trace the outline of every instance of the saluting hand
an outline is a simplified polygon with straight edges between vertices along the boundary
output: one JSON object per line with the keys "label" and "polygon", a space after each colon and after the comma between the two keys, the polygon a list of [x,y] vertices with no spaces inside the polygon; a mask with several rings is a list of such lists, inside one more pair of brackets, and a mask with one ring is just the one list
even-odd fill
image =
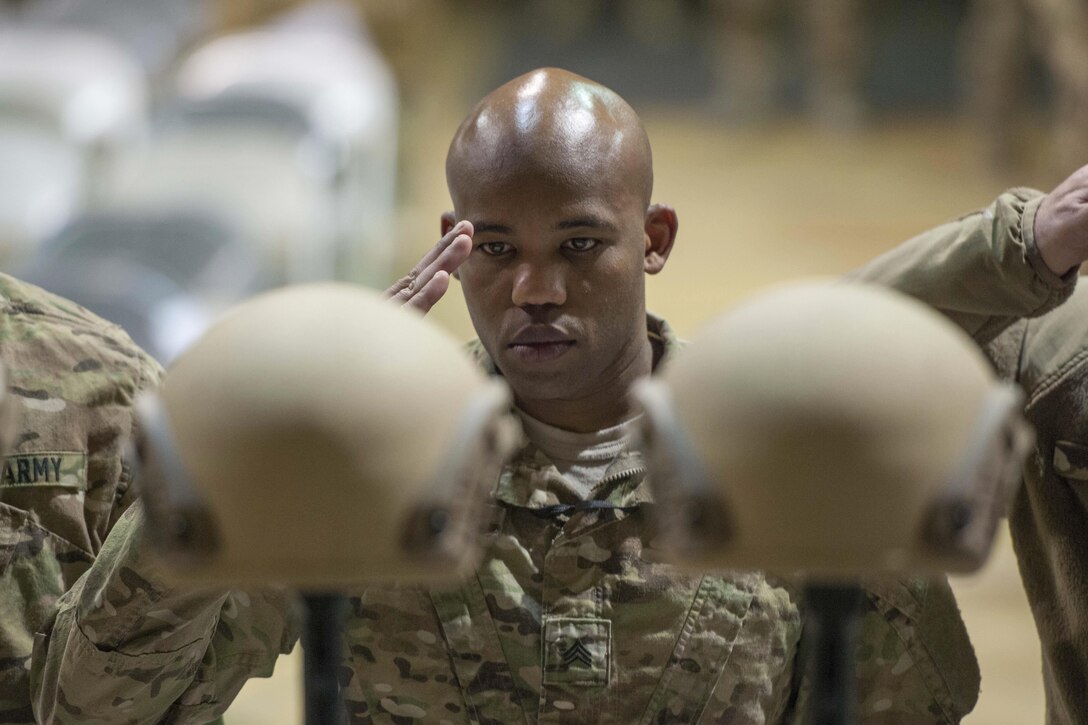
{"label": "saluting hand", "polygon": [[1083,166],[1048,194],[1039,207],[1034,224],[1034,229],[1036,244],[1043,260],[1051,270],[1061,276],[1088,259],[1088,166]]}
{"label": "saluting hand", "polygon": [[468,257],[472,249],[471,239],[474,231],[471,222],[463,220],[453,226],[408,274],[392,285],[382,296],[405,307],[414,308],[425,315],[448,290],[450,276]]}

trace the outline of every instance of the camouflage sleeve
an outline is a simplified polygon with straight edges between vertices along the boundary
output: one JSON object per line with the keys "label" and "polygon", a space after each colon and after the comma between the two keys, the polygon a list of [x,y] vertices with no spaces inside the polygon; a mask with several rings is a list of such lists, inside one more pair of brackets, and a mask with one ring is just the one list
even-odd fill
{"label": "camouflage sleeve", "polygon": [[982,344],[989,342],[1017,319],[1042,315],[1065,301],[1072,292],[1077,276],[1076,269],[1061,278],[1053,273],[1041,259],[1034,238],[1034,218],[1043,197],[1041,192],[1025,189],[1015,189],[1003,194],[987,208],[919,235],[848,275],[845,279],[886,285],[917,298],[940,310]]}
{"label": "camouflage sleeve", "polygon": [[87,571],[115,523],[133,499],[131,477],[123,455],[133,422],[132,402],[141,391],[155,386],[162,369],[119,328],[79,306],[0,272],[0,358],[8,374],[6,391],[15,421],[0,462],[0,723],[34,723],[30,698],[29,671],[35,634],[55,616],[59,598]]}
{"label": "camouflage sleeve", "polygon": [[[859,725],[958,724],[975,706],[979,694],[980,674],[976,658],[952,592],[945,578],[929,580],[898,580],[888,579],[866,582],[867,601],[859,625],[856,652],[857,721]],[[795,712],[802,723],[810,705],[811,681],[807,675],[803,678]]]}
{"label": "camouflage sleeve", "polygon": [[945,578],[926,580],[893,580],[871,583],[868,589],[869,606],[860,627],[857,660],[859,692],[865,693],[859,700],[859,722],[871,725],[887,723],[957,723],[975,707],[980,687],[979,667],[954,595]]}
{"label": "camouflage sleeve", "polygon": [[126,723],[167,721],[173,723],[206,723],[223,713],[249,676],[270,676],[278,654],[289,652],[297,638],[297,619],[285,593],[277,591],[253,592],[185,589],[168,585],[142,543],[142,507],[137,503],[119,519],[90,570],[61,598],[55,618],[36,637],[31,666],[31,693],[36,716],[42,723],[97,722]]}

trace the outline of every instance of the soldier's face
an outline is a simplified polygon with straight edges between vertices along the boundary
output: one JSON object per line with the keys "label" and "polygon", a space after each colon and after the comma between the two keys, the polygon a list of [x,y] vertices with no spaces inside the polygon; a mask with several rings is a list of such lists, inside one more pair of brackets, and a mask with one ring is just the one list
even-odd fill
{"label": "soldier's face", "polygon": [[519,398],[574,400],[602,386],[603,378],[616,374],[646,341],[644,272],[646,208],[636,194],[627,192],[614,174],[556,173],[532,169],[515,175],[481,175],[453,190],[457,219],[468,219],[474,226],[473,252],[458,272],[470,316],[481,341]]}

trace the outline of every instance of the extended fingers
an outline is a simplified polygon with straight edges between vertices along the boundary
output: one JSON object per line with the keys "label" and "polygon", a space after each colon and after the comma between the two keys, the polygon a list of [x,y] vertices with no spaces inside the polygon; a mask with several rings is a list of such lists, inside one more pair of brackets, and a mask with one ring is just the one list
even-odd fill
{"label": "extended fingers", "polygon": [[448,230],[442,237],[428,252],[420,261],[412,271],[417,275],[433,263],[441,254],[464,229],[467,224],[471,228],[466,221],[460,221]]}
{"label": "extended fingers", "polygon": [[467,260],[472,250],[472,244],[471,237],[466,234],[461,234],[454,238],[449,244],[427,268],[422,271],[415,281],[416,286],[426,284],[437,271],[444,271],[451,274],[463,263]]}
{"label": "extended fingers", "polygon": [[[471,237],[472,225],[464,220],[454,225],[424,256],[407,275],[399,279],[382,294],[387,299],[399,299],[402,303],[411,298],[413,294],[430,280],[437,269],[444,269],[451,272],[465,259],[461,256],[464,251],[463,243],[452,257],[446,253],[464,231]],[[471,252],[471,241],[468,245]],[[448,266],[455,261],[453,267]],[[442,263],[435,265],[441,259]]]}
{"label": "extended fingers", "polygon": [[472,230],[471,225],[467,225],[467,232],[458,234],[443,247],[427,266],[422,268],[409,284],[409,289],[418,290],[427,285],[438,271],[444,271],[451,274],[466,260],[471,252],[472,247],[470,234]]}
{"label": "extended fingers", "polygon": [[422,313],[426,314],[433,306],[448,290],[450,277],[449,273],[443,270],[438,270],[428,282],[418,289],[404,305],[404,307],[415,309]]}

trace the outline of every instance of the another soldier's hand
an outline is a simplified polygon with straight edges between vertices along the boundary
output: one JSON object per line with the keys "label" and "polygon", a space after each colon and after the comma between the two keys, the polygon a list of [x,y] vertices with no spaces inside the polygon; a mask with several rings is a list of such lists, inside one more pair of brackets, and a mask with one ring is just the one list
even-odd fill
{"label": "another soldier's hand", "polygon": [[407,275],[403,277],[385,291],[384,297],[403,306],[413,308],[425,314],[447,291],[451,274],[467,259],[472,249],[473,226],[464,219],[453,226]]}
{"label": "another soldier's hand", "polygon": [[1034,229],[1036,244],[1042,258],[1051,270],[1061,276],[1088,259],[1088,166],[1083,166],[1048,194],[1038,209],[1034,224]]}

